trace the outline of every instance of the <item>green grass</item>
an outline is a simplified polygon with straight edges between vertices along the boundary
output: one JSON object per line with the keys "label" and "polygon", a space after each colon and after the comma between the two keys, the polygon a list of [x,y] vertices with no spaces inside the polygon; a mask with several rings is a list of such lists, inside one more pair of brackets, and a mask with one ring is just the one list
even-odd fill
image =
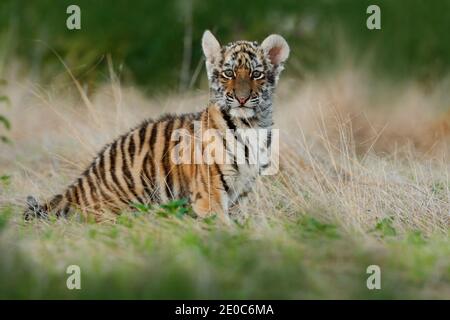
{"label": "green grass", "polygon": [[[450,240],[446,235],[425,239],[419,231],[399,235],[387,220],[378,223],[367,238],[346,232],[335,223],[321,221],[303,213],[295,217],[274,219],[263,225],[251,220],[229,227],[224,226],[214,219],[199,221],[186,214],[182,214],[170,207],[126,213],[114,223],[97,224],[81,223],[73,219],[66,221],[36,222],[27,225],[18,220],[19,208],[7,207],[2,209],[0,217],[1,260],[0,265],[0,298],[63,298],[149,299],[180,298],[221,299],[262,299],[357,298],[370,299],[393,298],[449,298],[450,278]],[[366,269],[373,264],[381,266],[382,290],[368,290],[366,286]],[[68,290],[66,268],[74,264],[81,267],[81,290]]]}

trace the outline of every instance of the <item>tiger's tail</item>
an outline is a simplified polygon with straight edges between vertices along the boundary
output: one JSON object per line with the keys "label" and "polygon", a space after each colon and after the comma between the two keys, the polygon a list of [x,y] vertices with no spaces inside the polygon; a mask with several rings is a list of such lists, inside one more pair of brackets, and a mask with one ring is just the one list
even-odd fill
{"label": "tiger's tail", "polygon": [[35,218],[48,219],[51,214],[54,214],[58,217],[62,216],[66,216],[69,209],[69,203],[63,195],[59,194],[54,196],[51,200],[43,204],[39,204],[36,198],[32,196],[27,196],[26,202],[27,208],[26,208],[23,216],[25,221],[29,221]]}

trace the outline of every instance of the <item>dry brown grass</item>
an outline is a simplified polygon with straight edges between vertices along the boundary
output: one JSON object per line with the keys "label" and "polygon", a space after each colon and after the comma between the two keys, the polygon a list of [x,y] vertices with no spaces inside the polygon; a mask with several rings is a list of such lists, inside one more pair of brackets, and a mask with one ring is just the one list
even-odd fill
{"label": "dry brown grass", "polygon": [[[280,217],[308,213],[338,222],[346,229],[364,233],[380,218],[393,216],[399,230],[420,230],[426,234],[448,232],[450,210],[450,164],[448,153],[450,142],[450,96],[444,89],[449,83],[444,81],[428,92],[413,84],[391,85],[375,82],[351,68],[324,77],[313,77],[298,81],[294,79],[282,79],[276,100],[276,127],[281,129],[281,173],[274,177],[265,177],[258,183],[257,192],[251,197],[251,205],[242,204],[239,216],[251,216],[264,224],[268,217]],[[0,190],[0,202],[21,205],[26,196],[31,194],[44,198],[60,191],[78,175],[102,146],[124,131],[148,117],[156,117],[165,112],[189,112],[203,108],[208,100],[206,91],[159,96],[145,97],[136,89],[123,86],[114,78],[91,97],[82,96],[71,84],[64,91],[45,87],[11,76],[6,92],[13,104],[6,112],[12,123],[11,139],[14,144],[1,146],[0,163],[1,173],[11,175],[11,187]]]}

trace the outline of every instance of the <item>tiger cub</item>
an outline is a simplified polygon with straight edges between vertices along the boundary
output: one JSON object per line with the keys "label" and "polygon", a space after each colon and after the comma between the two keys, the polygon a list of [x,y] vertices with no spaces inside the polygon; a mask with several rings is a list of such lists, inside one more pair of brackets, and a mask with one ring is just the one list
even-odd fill
{"label": "tiger cub", "polygon": [[[202,112],[179,115],[166,115],[156,120],[147,120],[105,147],[76,181],[61,194],[55,196],[42,205],[33,197],[27,197],[28,208],[24,214],[26,220],[36,217],[47,217],[51,214],[66,216],[71,208],[77,209],[85,215],[91,214],[100,221],[105,211],[117,213],[135,203],[161,204],[170,200],[184,198],[188,200],[194,212],[201,218],[214,213],[227,222],[229,208],[250,191],[258,174],[268,165],[267,161],[249,162],[250,155],[263,151],[268,151],[271,145],[272,111],[272,96],[284,63],[289,56],[289,45],[280,35],[270,35],[261,43],[245,41],[236,41],[222,47],[210,31],[205,31],[202,38],[202,47],[206,60],[206,67],[210,89],[210,101],[208,107]],[[256,129],[268,130],[268,134],[256,144],[246,143],[245,132]],[[239,161],[238,154],[243,155],[243,161]]]}

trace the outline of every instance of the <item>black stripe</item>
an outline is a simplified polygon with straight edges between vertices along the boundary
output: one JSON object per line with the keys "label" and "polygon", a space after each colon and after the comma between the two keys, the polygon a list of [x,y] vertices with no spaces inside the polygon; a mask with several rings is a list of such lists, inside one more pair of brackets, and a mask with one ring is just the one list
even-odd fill
{"label": "black stripe", "polygon": [[[185,178],[184,176],[183,165],[181,164],[182,165],[178,165],[178,178],[180,186],[180,193],[179,197],[183,198],[188,196],[188,188],[186,184]],[[186,120],[185,116],[180,119],[180,123],[178,128],[184,129],[184,125]],[[181,137],[180,143],[184,143],[183,139],[185,139],[185,137]],[[183,157],[185,156],[184,152],[186,152],[186,150],[183,151]]]}
{"label": "black stripe", "polygon": [[99,196],[98,201],[100,205],[103,203],[103,200],[107,202],[107,205],[110,205],[114,203],[114,202],[110,196],[106,194],[102,188],[103,185],[109,193],[110,192],[118,194],[117,198],[118,198],[120,202],[127,205],[129,202],[124,200],[117,191],[113,190],[111,190],[105,180],[104,182],[103,182],[100,175],[99,175],[97,166],[95,164],[93,168],[94,177],[93,182],[98,190],[98,192]]}
{"label": "black stripe", "polygon": [[75,197],[74,201],[75,200],[76,205],[81,205],[80,197],[78,191],[78,190],[75,185],[71,187],[73,188],[72,189]]}
{"label": "black stripe", "polygon": [[46,211],[51,211],[55,209],[60,203],[63,199],[63,196],[59,194],[52,198],[47,206]]}
{"label": "black stripe", "polygon": [[[99,196],[99,201],[100,205],[103,201],[103,200],[107,201],[108,204],[111,204],[111,198],[107,195],[104,192],[101,185],[103,184],[107,189],[109,191],[110,191],[106,184],[103,182],[102,184],[101,178],[99,174],[98,169],[96,165],[95,164],[93,168],[94,176],[94,181],[93,181],[96,186],[96,187],[101,198],[101,200]],[[120,201],[124,202],[123,201],[120,197],[118,197]]]}
{"label": "black stripe", "polygon": [[244,197],[248,196],[249,192],[247,191],[242,192],[239,196],[238,194],[238,196],[236,200],[236,201]]}
{"label": "black stripe", "polygon": [[244,144],[245,161],[247,163],[249,163],[249,149],[247,145],[247,143]]}
{"label": "black stripe", "polygon": [[140,177],[142,183],[144,187],[144,194],[150,197],[150,201],[153,203],[157,201],[157,200],[154,193],[154,178],[150,175],[152,174],[148,171],[148,167],[153,165],[151,162],[150,155],[151,154],[147,153],[144,158],[142,166],[143,166],[143,171]]}
{"label": "black stripe", "polygon": [[[122,187],[119,182],[115,172],[116,160],[116,155],[117,139],[111,146],[109,154],[110,162],[110,171],[114,184],[112,187],[114,190],[118,195],[120,198],[123,194],[125,197],[125,199],[129,200],[129,197],[127,193]],[[113,187],[117,186],[118,190]]]}
{"label": "black stripe", "polygon": [[[117,196],[122,203],[127,204],[128,204],[128,202],[124,200],[124,198],[120,192],[113,186],[110,186],[107,180],[104,159],[105,155],[104,153],[100,155],[99,169],[102,171],[98,175],[98,171],[96,167],[97,175],[105,188],[110,192],[117,195]],[[106,199],[110,199],[110,197],[106,195]],[[110,172],[111,170],[111,165],[110,163]]]}
{"label": "black stripe", "polygon": [[128,154],[129,152],[131,165],[132,167],[134,163],[135,154],[135,150],[136,148],[134,140],[134,135],[133,132],[130,136],[130,141],[128,149]]}
{"label": "black stripe", "polygon": [[198,173],[200,176],[201,184],[204,186],[206,186],[206,189],[209,190],[209,189],[206,183],[205,178],[203,174],[203,170],[202,172],[201,167],[203,165],[196,165],[196,169],[197,169],[195,174],[194,175],[195,177]]}
{"label": "black stripe", "polygon": [[165,133],[164,138],[165,138],[162,158],[163,168],[164,172],[163,175],[165,182],[165,188],[166,194],[168,198],[171,198],[173,194],[173,179],[170,166],[170,149],[169,151],[170,143],[170,138],[172,133],[172,129],[174,124],[174,120],[169,120],[171,121],[168,121],[165,129]]}
{"label": "black stripe", "polygon": [[154,146],[156,141],[157,135],[157,129],[159,125],[159,123],[155,123],[153,126],[150,134],[149,147],[152,154],[154,153]]}
{"label": "black stripe", "polygon": [[[101,175],[100,175],[98,171],[98,168],[95,164],[94,166],[94,174],[96,179],[95,180],[97,186],[100,194],[103,199],[109,204],[113,203],[113,200],[103,191],[102,186],[102,185],[110,192],[115,192],[111,191],[106,181],[102,181]],[[124,201],[121,196],[118,196],[119,201],[120,201],[125,204],[128,204],[128,202]]]}
{"label": "black stripe", "polygon": [[[238,149],[242,144],[244,147],[244,149],[245,163],[249,162],[248,161],[249,150],[246,141],[248,139],[244,139],[244,141],[239,133],[240,132],[235,132],[235,135],[234,135],[237,141],[236,146]],[[237,165],[237,160],[235,157],[235,161]],[[237,150],[236,151],[237,153]]]}
{"label": "black stripe", "polygon": [[184,176],[183,166],[182,165],[178,165],[178,171],[177,169],[178,174],[178,178],[180,187],[180,191],[178,196],[181,198],[183,198],[187,197],[189,193]]}
{"label": "black stripe", "polygon": [[104,153],[100,154],[100,160],[98,166],[94,166],[95,174],[97,178],[99,181],[99,188],[103,197],[108,201],[111,201],[111,198],[105,194],[101,188],[100,184],[102,184],[106,189],[109,192],[117,194],[120,201],[125,204],[128,204],[128,202],[124,201],[121,196],[119,192],[117,192],[113,187],[112,191],[111,188],[108,183],[106,177],[106,171],[104,165]]}
{"label": "black stripe", "polygon": [[236,130],[236,126],[235,124],[229,115],[226,111],[222,109],[221,111],[223,118],[225,121],[229,129],[234,130]]}
{"label": "black stripe", "polygon": [[128,137],[130,140],[132,136],[122,137],[120,145],[120,149],[122,157],[122,171],[124,175],[124,179],[129,190],[138,200],[138,201],[142,203],[142,199],[136,193],[134,180],[128,165],[127,156],[125,150],[125,143]]}
{"label": "black stripe", "polygon": [[272,139],[272,130],[269,130],[268,134],[267,143],[267,147],[268,149],[271,145]]}
{"label": "black stripe", "polygon": [[150,175],[150,180],[153,184],[153,188],[152,193],[154,198],[158,202],[162,201],[161,200],[160,191],[158,188],[157,183],[155,177],[156,165],[155,152],[154,154],[155,148],[155,144],[157,139],[159,123],[155,123],[152,128],[152,130],[150,136],[149,147],[149,151],[150,157],[149,155],[150,170],[149,177]]}
{"label": "black stripe", "polygon": [[82,178],[78,178],[78,186],[81,193],[81,198],[83,201],[86,207],[88,206],[88,202],[86,196],[86,191],[84,189],[82,181]]}
{"label": "black stripe", "polygon": [[220,168],[217,164],[218,163],[214,163],[215,167],[217,171],[220,176],[221,181],[224,188],[227,193],[229,191],[229,187],[224,178],[224,176]]}
{"label": "black stripe", "polygon": [[99,168],[97,168],[101,171],[99,176],[109,191],[110,191],[106,181],[106,172],[104,166],[104,153],[100,154]]}
{"label": "black stripe", "polygon": [[67,200],[67,201],[69,204],[73,202],[73,196],[72,198],[71,188],[68,188],[66,191],[65,196]]}
{"label": "black stripe", "polygon": [[94,202],[97,202],[98,198],[97,188],[94,185],[92,180],[90,176],[90,172],[93,168],[91,167],[88,172],[87,172],[85,176],[86,176],[89,187],[91,191],[91,195],[93,199]]}
{"label": "black stripe", "polygon": [[148,125],[146,123],[140,128],[139,133],[139,140],[138,147],[139,153],[141,152],[145,142],[145,137]]}
{"label": "black stripe", "polygon": [[[228,138],[227,140],[227,136],[226,131],[222,139],[224,152],[225,152],[225,158],[224,160],[228,159],[227,155],[232,157],[232,161],[231,165],[232,165],[234,170],[238,171],[238,168],[236,158],[236,151],[234,147],[237,147],[237,142],[235,134],[231,135],[233,138],[232,144],[233,143],[231,150],[229,149],[228,144],[230,142]],[[227,161],[226,164],[228,164]]]}
{"label": "black stripe", "polygon": [[240,120],[248,127],[252,127],[252,124],[247,120],[249,119],[244,118]]}

